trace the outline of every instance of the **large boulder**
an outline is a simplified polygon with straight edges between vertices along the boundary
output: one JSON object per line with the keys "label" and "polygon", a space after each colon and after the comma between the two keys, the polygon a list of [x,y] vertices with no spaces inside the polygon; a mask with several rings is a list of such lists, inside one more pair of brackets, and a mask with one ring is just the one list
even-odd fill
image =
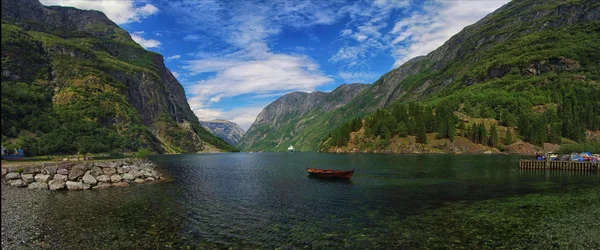
{"label": "large boulder", "polygon": [[47,165],[49,166],[45,166],[42,170],[42,174],[44,174],[52,176],[52,175],[56,174],[57,170],[58,170],[58,166],[56,165]]}
{"label": "large boulder", "polygon": [[152,177],[148,177],[144,180],[147,181],[153,181],[156,179]]}
{"label": "large boulder", "polygon": [[66,184],[67,189],[72,190],[79,190],[83,189],[83,183],[81,182],[67,181]]}
{"label": "large boulder", "polygon": [[14,180],[9,180],[9,182],[10,186],[15,187],[26,187],[27,185],[27,183],[20,179],[16,179]]}
{"label": "large boulder", "polygon": [[144,177],[144,175],[142,171],[140,170],[130,170],[132,171],[128,172],[136,178],[140,178]]}
{"label": "large boulder", "polygon": [[114,175],[113,175],[109,178],[111,178],[111,182],[115,183],[120,182],[121,182],[122,178],[120,175],[116,174]]}
{"label": "large boulder", "polygon": [[124,167],[117,168],[117,173],[120,174],[127,173],[131,170],[130,166],[122,166]]}
{"label": "large boulder", "polygon": [[87,184],[95,185],[97,182],[96,178],[95,177],[91,175],[91,171],[89,171],[82,177],[82,181]]}
{"label": "large boulder", "polygon": [[68,180],[72,181],[76,180],[81,177],[85,174],[87,169],[86,168],[85,164],[78,164],[80,165],[75,165],[69,172],[68,176]]}
{"label": "large boulder", "polygon": [[54,179],[54,180],[49,181],[49,189],[51,190],[55,190],[64,189],[65,187],[65,181],[61,180]]}
{"label": "large boulder", "polygon": [[110,182],[111,180],[111,178],[107,175],[101,175],[97,177],[96,176],[96,180],[100,182]]}
{"label": "large boulder", "polygon": [[153,177],[153,174],[148,170],[141,170],[140,172],[142,173],[143,177]]}
{"label": "large boulder", "polygon": [[8,173],[8,169],[6,168],[1,168],[1,175],[4,176]]}
{"label": "large boulder", "polygon": [[51,180],[51,175],[45,174],[36,174],[34,178],[36,182],[47,183],[48,183],[49,180]]}
{"label": "large boulder", "polygon": [[144,179],[138,178],[137,178],[133,181],[136,183],[143,183],[144,181]]}
{"label": "large boulder", "polygon": [[45,189],[47,190],[49,186],[48,185],[47,183],[43,182],[34,182],[28,185],[29,190],[30,189]]}
{"label": "large boulder", "polygon": [[100,175],[104,174],[103,170],[101,170],[103,169],[97,166],[94,166],[91,170],[90,174],[94,177],[96,177]]}
{"label": "large boulder", "polygon": [[58,169],[56,173],[62,175],[68,175],[68,170],[64,168],[60,169]]}
{"label": "large boulder", "polygon": [[33,165],[31,166],[26,166],[22,167],[22,174],[30,174],[41,173],[42,167],[43,166],[37,166]]}
{"label": "large boulder", "polygon": [[53,176],[53,180],[57,180],[65,182],[68,180],[68,176],[63,174],[56,174]]}
{"label": "large boulder", "polygon": [[104,174],[110,176],[114,174],[116,174],[116,172],[117,172],[115,168],[109,167],[111,168],[104,168],[102,169]]}
{"label": "large boulder", "polygon": [[128,173],[124,173],[126,174],[122,174],[123,181],[124,180],[128,182],[130,182],[134,180],[135,178],[132,174]]}
{"label": "large boulder", "polygon": [[22,174],[21,177],[24,182],[29,183],[34,182],[35,180],[33,174]]}
{"label": "large boulder", "polygon": [[6,175],[6,179],[11,180],[21,179],[21,175],[18,173],[9,173]]}

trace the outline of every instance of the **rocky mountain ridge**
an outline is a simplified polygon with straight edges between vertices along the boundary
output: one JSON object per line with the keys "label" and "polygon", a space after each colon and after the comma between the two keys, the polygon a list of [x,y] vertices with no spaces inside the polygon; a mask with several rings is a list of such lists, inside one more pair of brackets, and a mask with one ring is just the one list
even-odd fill
{"label": "rocky mountain ridge", "polygon": [[204,128],[208,130],[213,134],[222,139],[226,142],[233,146],[236,146],[243,136],[245,132],[239,125],[233,122],[227,121],[228,120],[216,119],[218,120],[206,121],[200,121],[200,123]]}
{"label": "rocky mountain ridge", "polygon": [[[287,94],[281,97],[263,109],[240,142],[238,147],[243,150],[259,150],[276,148],[284,152],[291,143],[298,150],[305,148],[304,143],[301,139],[295,140],[290,140],[290,138],[303,138],[298,132],[310,125],[314,122],[314,118],[332,111],[341,107],[348,103],[353,97],[357,95],[369,85],[364,84],[354,83],[341,85],[331,92],[324,92],[316,91],[311,93],[297,92]],[[322,133],[321,131],[304,131],[305,137],[313,137]],[[260,141],[265,145],[254,147]]]}

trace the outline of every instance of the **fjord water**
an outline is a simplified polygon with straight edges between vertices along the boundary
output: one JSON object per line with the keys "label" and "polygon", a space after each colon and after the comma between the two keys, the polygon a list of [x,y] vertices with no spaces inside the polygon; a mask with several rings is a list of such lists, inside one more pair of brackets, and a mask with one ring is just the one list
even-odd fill
{"label": "fjord water", "polygon": [[[21,219],[29,217],[28,227],[35,227],[35,235],[24,244],[45,244],[52,247],[77,248],[186,248],[218,248],[222,247],[245,248],[385,248],[393,247],[391,222],[400,222],[405,218],[453,204],[516,197],[536,193],[545,194],[567,189],[586,188],[599,182],[597,174],[569,172],[525,172],[518,169],[519,156],[479,155],[391,155],[296,153],[251,153],[175,155],[158,156],[153,159],[171,180],[157,183],[113,189],[63,192],[42,192],[30,190],[8,190],[33,197],[37,201],[20,212]],[[351,180],[328,180],[312,178],[307,175],[306,167],[330,169],[356,169]],[[3,239],[5,230],[10,231],[10,226],[3,221]],[[10,239],[13,243],[20,239]]]}

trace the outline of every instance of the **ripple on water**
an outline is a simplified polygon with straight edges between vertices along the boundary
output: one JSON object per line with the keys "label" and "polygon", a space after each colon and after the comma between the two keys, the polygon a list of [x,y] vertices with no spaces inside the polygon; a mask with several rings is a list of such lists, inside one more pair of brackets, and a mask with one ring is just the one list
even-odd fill
{"label": "ripple on water", "polygon": [[[133,185],[127,188],[73,192],[45,192],[2,188],[2,238],[3,248],[27,248],[43,245],[52,248],[87,248],[91,246],[102,249],[127,248],[182,248],[189,247],[212,248],[230,247],[241,248],[333,248],[394,247],[395,239],[386,236],[393,232],[390,222],[397,222],[411,215],[418,215],[425,210],[443,207],[448,203],[494,199],[531,193],[539,193],[598,181],[598,176],[560,173],[532,173],[520,172],[515,168],[518,157],[496,156],[350,155],[319,154],[216,154],[161,156],[156,158],[160,169],[173,180],[146,185]],[[345,181],[334,181],[308,177],[306,167],[341,169],[357,169],[352,179]],[[25,243],[16,243],[25,238]]]}

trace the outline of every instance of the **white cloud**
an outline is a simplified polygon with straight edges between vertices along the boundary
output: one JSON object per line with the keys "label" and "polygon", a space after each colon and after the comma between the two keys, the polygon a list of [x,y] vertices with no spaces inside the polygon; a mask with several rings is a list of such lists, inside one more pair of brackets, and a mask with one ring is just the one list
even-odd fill
{"label": "white cloud", "polygon": [[461,31],[464,27],[474,23],[488,14],[492,12],[508,2],[508,0],[490,0],[486,1],[439,1],[426,5],[422,12],[413,12],[409,17],[396,22],[390,34],[391,45],[395,59],[394,67],[398,67],[405,62],[415,57],[427,54],[440,46],[451,37]]}
{"label": "white cloud", "polygon": [[340,63],[344,63],[344,67],[351,68],[362,65],[361,60],[377,54],[384,49],[389,48],[384,44],[385,40],[382,36],[382,30],[386,27],[390,15],[392,11],[405,8],[409,5],[410,1],[386,0],[377,0],[369,3],[357,2],[353,4],[342,7],[340,13],[350,16],[351,20],[347,25],[354,28],[346,28],[340,31],[340,37],[345,40],[345,44],[341,46],[335,54],[330,57],[329,62]]}
{"label": "white cloud", "polygon": [[142,31],[136,31],[131,34],[131,38],[137,43],[143,47],[147,49],[150,48],[155,48],[160,46],[161,44],[162,43],[157,40],[151,39],[146,39],[141,36],[145,33]]}
{"label": "white cloud", "polygon": [[201,37],[202,36],[191,34],[190,35],[186,35],[183,39],[185,41],[199,41]]}
{"label": "white cloud", "polygon": [[371,83],[378,79],[377,78],[381,76],[381,74],[373,72],[356,72],[340,71],[342,72],[338,72],[338,76],[343,79],[346,83]]}
{"label": "white cloud", "polygon": [[75,7],[80,9],[91,10],[97,10],[103,12],[109,19],[118,24],[122,24],[132,22],[138,22],[142,19],[155,14],[160,10],[157,7],[151,4],[146,4],[140,7],[136,7],[135,1],[131,0],[40,0],[41,3],[48,6],[54,5]]}
{"label": "white cloud", "polygon": [[[410,1],[382,0],[376,0],[369,3],[359,2],[342,7],[340,11],[352,19],[340,33],[340,37],[344,44],[330,57],[329,62],[343,64],[344,68],[354,70],[353,67],[364,64],[362,62],[384,51],[390,51],[395,60],[394,68],[417,56],[425,55],[439,47],[446,41],[465,27],[475,22],[508,2],[508,0],[467,1],[459,0],[454,1],[442,0],[423,1],[421,5],[413,5],[419,9],[406,14]],[[394,27],[387,27],[392,11],[406,11],[395,23]]]}
{"label": "white cloud", "polygon": [[351,35],[353,33],[352,30],[348,29],[345,29],[340,32],[340,36],[344,37],[347,36]]}
{"label": "white cloud", "polygon": [[226,120],[231,121],[239,125],[246,132],[254,122],[259,113],[268,105],[268,103],[254,104],[228,110],[208,108],[202,106],[197,104],[194,100],[190,100],[190,105],[192,109],[195,113],[199,120],[204,121],[208,121],[218,119],[222,119]]}
{"label": "white cloud", "polygon": [[171,71],[171,72],[176,79],[178,79],[180,75],[178,75],[180,74],[174,71]]}
{"label": "white cloud", "polygon": [[[197,32],[186,36],[184,40],[192,42],[209,40],[210,44],[220,44],[227,43],[229,47],[219,50],[213,48],[209,51],[220,51],[222,52],[206,52],[194,53],[197,59],[185,61],[182,66],[186,75],[191,76],[207,73],[212,77],[193,83],[188,83],[186,88],[191,105],[198,117],[211,118],[222,118],[235,121],[243,118],[226,118],[232,113],[214,107],[227,98],[242,96],[247,99],[261,99],[291,91],[314,91],[316,87],[332,82],[333,78],[323,75],[318,66],[311,58],[302,55],[277,53],[272,52],[269,43],[271,38],[279,34],[285,27],[302,28],[320,24],[332,24],[336,19],[335,8],[326,7],[333,3],[326,1],[282,1],[246,2],[188,1],[170,2],[170,7],[181,12],[179,16],[182,22],[195,28]],[[265,105],[248,114],[243,113],[246,130]],[[319,40],[316,36],[311,39]],[[208,33],[213,37],[206,37]],[[218,43],[213,40],[220,39]]]}
{"label": "white cloud", "polygon": [[[290,91],[312,91],[317,87],[333,81],[330,77],[324,76],[318,69],[318,65],[308,57],[303,56],[279,54],[272,54],[268,53],[259,59],[244,60],[244,58],[234,59],[226,59],[226,61],[219,61],[214,58],[203,60],[189,61],[185,69],[193,69],[198,68],[197,73],[209,70],[216,73],[215,77],[200,81],[190,88],[190,95],[196,97],[205,102],[219,102],[222,98],[231,97],[248,94],[254,95]],[[208,68],[202,71],[202,67]]]}
{"label": "white cloud", "polygon": [[167,61],[170,61],[175,59],[179,59],[181,56],[177,54],[178,55],[174,55],[166,58]]}

